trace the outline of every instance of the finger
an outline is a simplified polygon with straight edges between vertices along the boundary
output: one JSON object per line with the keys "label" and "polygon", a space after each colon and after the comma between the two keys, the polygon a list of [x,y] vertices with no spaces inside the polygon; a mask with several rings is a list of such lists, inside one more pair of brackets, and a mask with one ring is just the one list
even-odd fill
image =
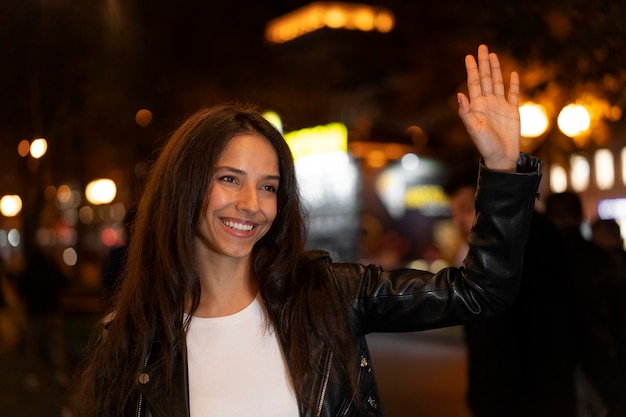
{"label": "finger", "polygon": [[519,103],[519,96],[520,84],[519,75],[517,72],[513,71],[510,76],[510,83],[508,96],[507,101],[513,106],[518,107]]}
{"label": "finger", "polygon": [[473,124],[473,116],[470,110],[470,105],[468,97],[461,93],[457,93],[457,100],[459,104],[458,114],[466,128],[466,129],[471,136],[474,129]]}
{"label": "finger", "polygon": [[498,56],[494,53],[489,53],[489,62],[491,70],[491,78],[493,89],[493,93],[498,97],[504,97],[505,93],[504,83],[500,64]]}
{"label": "finger", "polygon": [[459,106],[459,112],[465,113],[469,112],[470,107],[469,104],[469,100],[465,94],[461,93],[457,93],[457,99]]}
{"label": "finger", "polygon": [[467,82],[468,92],[470,100],[473,100],[477,97],[481,96],[482,92],[480,83],[478,67],[475,58],[471,55],[467,55],[465,59],[465,64],[467,72]]}
{"label": "finger", "polygon": [[488,49],[486,45],[480,45],[478,49],[478,67],[480,82],[482,93],[484,95],[492,94],[492,78],[490,64],[489,53]]}

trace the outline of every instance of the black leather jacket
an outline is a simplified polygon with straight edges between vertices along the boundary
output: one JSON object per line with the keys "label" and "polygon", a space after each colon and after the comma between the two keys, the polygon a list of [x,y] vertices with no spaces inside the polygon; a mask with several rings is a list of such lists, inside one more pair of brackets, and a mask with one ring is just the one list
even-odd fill
{"label": "black leather jacket", "polygon": [[[476,198],[476,220],[470,236],[470,250],[461,268],[448,268],[434,274],[428,272],[408,269],[387,272],[376,266],[333,263],[325,252],[313,252],[308,255],[316,259],[353,309],[350,329],[359,354],[353,365],[359,368],[360,393],[368,416],[383,416],[365,335],[371,332],[417,331],[460,324],[478,317],[496,314],[513,302],[518,288],[523,253],[541,174],[541,161],[522,154],[518,163],[518,173],[503,173],[490,171],[482,166],[479,174]],[[162,378],[164,373],[157,344],[155,345],[143,373],[139,377],[141,392],[135,415],[159,417],[189,417],[187,366],[184,351],[178,356],[174,371],[173,396],[164,395]],[[351,402],[347,391],[338,379],[333,354],[321,344],[311,346],[325,370],[323,374],[312,377],[306,384],[312,403],[318,405],[311,411],[300,405],[301,417],[325,416],[357,416],[359,411]]]}

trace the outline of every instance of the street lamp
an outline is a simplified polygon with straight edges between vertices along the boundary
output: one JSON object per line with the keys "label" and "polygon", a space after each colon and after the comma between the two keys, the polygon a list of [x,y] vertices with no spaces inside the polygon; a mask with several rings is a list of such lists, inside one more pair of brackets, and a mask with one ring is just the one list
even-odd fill
{"label": "street lamp", "polygon": [[117,192],[117,188],[115,182],[110,179],[96,179],[87,184],[85,191],[85,196],[91,204],[98,205],[108,204],[114,200]]}
{"label": "street lamp", "polygon": [[[561,133],[568,137],[577,148],[583,148],[590,137],[594,120],[592,116],[593,104],[570,103],[560,110],[556,119],[556,125]],[[520,112],[522,147],[524,151],[530,152],[545,138],[551,126],[549,113],[544,105],[530,101],[520,106]],[[560,163],[553,163],[550,169],[550,187],[553,192],[564,191],[569,185],[577,192],[583,191],[589,186],[590,166],[586,156],[575,154],[569,156],[569,174]],[[604,153],[600,153],[596,158],[596,181],[600,189],[609,189],[613,184],[613,179],[610,175],[610,169],[614,166],[608,162],[609,157]],[[594,110],[595,118],[599,118],[598,112]],[[596,126],[600,120],[595,120]]]}
{"label": "street lamp", "polygon": [[537,138],[547,131],[549,124],[547,111],[546,111],[545,107],[540,104],[531,101],[525,103],[520,107],[521,133],[522,137],[527,138]]}
{"label": "street lamp", "polygon": [[6,217],[15,217],[21,212],[22,208],[22,202],[21,198],[17,195],[4,195],[0,200],[0,213]]}
{"label": "street lamp", "polygon": [[569,137],[575,138],[589,131],[591,119],[589,112],[585,106],[578,104],[569,104],[561,110],[557,119],[557,125],[562,132]]}
{"label": "street lamp", "polygon": [[[589,110],[583,105],[571,103],[565,106],[559,113],[557,120],[557,126],[562,133],[571,138],[575,138],[588,132],[591,125],[591,118]],[[546,133],[550,125],[548,113],[544,106],[535,102],[529,101],[520,106],[521,134],[523,138],[528,138],[532,139],[537,138]]]}
{"label": "street lamp", "polygon": [[33,158],[38,159],[42,157],[47,151],[47,141],[43,138],[39,138],[34,140],[33,141],[30,145],[30,153]]}

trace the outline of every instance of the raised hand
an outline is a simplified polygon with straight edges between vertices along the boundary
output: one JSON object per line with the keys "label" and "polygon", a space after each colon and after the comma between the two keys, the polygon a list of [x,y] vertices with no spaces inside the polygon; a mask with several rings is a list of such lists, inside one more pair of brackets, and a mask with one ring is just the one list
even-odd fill
{"label": "raised hand", "polygon": [[486,45],[480,45],[478,49],[478,64],[472,55],[466,56],[465,63],[467,74],[467,82],[469,98],[464,93],[458,93],[457,97],[459,104],[459,115],[475,145],[480,153],[486,166],[491,169],[498,170],[515,171],[520,149],[519,81],[519,76],[515,71],[510,74],[509,94],[505,98],[505,88],[499,60],[495,53],[490,53]]}

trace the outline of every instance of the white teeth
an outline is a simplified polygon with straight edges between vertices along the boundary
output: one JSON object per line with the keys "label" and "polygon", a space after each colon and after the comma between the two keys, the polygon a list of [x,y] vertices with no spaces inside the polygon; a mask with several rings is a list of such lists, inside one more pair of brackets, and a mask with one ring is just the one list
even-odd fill
{"label": "white teeth", "polygon": [[224,224],[229,227],[237,230],[246,231],[251,231],[253,228],[253,226],[239,223],[236,223],[232,221],[223,221]]}

